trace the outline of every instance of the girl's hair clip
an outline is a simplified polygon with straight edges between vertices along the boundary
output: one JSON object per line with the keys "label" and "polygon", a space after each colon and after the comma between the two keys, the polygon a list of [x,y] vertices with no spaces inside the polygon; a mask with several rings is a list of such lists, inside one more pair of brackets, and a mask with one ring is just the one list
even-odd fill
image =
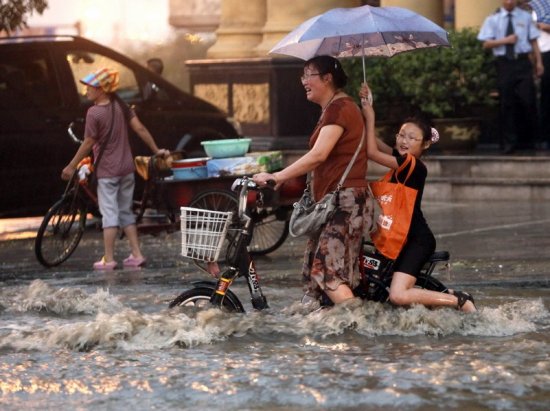
{"label": "girl's hair clip", "polygon": [[434,128],[432,126],[431,131],[431,136],[430,140],[432,143],[436,143],[439,141],[440,137],[438,131]]}

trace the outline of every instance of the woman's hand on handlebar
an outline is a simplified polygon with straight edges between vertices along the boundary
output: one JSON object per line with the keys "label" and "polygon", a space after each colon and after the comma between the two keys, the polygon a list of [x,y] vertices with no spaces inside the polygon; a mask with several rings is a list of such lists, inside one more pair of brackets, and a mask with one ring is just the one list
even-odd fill
{"label": "woman's hand on handlebar", "polygon": [[274,174],[262,172],[262,173],[255,174],[252,178],[255,183],[260,187],[264,187],[278,189],[280,185],[277,180]]}

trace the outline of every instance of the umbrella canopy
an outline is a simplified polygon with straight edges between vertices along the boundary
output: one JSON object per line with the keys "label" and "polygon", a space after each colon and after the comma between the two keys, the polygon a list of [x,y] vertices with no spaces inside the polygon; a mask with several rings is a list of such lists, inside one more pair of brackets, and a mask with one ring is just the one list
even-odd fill
{"label": "umbrella canopy", "polygon": [[[367,5],[362,7],[350,8],[336,8],[314,17],[304,22],[287,35],[270,50],[269,54],[279,54],[291,56],[306,60],[318,55],[328,55],[338,58],[360,56],[378,56],[391,57],[397,54],[422,48],[445,46],[450,46],[447,33],[444,29],[426,18],[407,9],[396,7],[372,7]],[[363,58],[363,73],[365,78],[364,60]]]}
{"label": "umbrella canopy", "polygon": [[533,0],[528,2],[528,3],[536,14],[538,22],[542,22],[545,23],[550,24],[550,0]]}

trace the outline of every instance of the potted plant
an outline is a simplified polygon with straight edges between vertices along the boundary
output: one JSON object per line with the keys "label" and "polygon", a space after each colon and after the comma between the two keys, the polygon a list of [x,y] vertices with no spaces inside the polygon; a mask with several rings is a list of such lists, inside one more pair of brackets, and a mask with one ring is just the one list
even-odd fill
{"label": "potted plant", "polygon": [[[441,135],[440,148],[448,152],[466,152],[474,149],[480,134],[480,120],[485,110],[495,104],[494,94],[496,83],[492,56],[483,50],[480,43],[476,38],[477,32],[470,28],[457,31],[450,31],[449,36],[451,48],[426,49],[400,54],[390,59],[367,59],[367,79],[373,90],[377,112],[377,117],[380,121],[382,136],[385,125],[393,123],[396,127],[403,117],[419,111],[431,117]],[[362,79],[362,68],[360,59],[350,59],[345,62],[350,78],[348,92],[355,96]],[[393,129],[391,138],[397,130]]]}

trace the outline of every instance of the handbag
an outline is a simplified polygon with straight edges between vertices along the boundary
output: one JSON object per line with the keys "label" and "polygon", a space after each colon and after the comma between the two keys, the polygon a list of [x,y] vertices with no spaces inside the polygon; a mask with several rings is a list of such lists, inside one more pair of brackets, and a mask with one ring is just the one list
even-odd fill
{"label": "handbag", "polygon": [[363,129],[362,138],[350,162],[345,170],[334,191],[326,194],[319,202],[314,202],[311,192],[311,172],[307,176],[306,187],[302,196],[299,201],[294,203],[289,225],[289,233],[294,237],[306,235],[311,235],[317,233],[321,228],[334,214],[339,204],[339,192],[359,153],[363,145],[365,137],[365,130]]}
{"label": "handbag", "polygon": [[[375,199],[380,208],[380,213],[377,219],[375,231],[371,235],[371,239],[378,251],[387,258],[396,259],[401,251],[406,242],[411,222],[418,190],[405,186],[416,165],[416,160],[413,155],[408,154],[406,159],[398,169],[389,171],[380,181],[370,183],[370,188]],[[410,164],[410,168],[403,182],[398,181],[398,174]],[[391,177],[395,174],[397,183],[390,182]]]}

